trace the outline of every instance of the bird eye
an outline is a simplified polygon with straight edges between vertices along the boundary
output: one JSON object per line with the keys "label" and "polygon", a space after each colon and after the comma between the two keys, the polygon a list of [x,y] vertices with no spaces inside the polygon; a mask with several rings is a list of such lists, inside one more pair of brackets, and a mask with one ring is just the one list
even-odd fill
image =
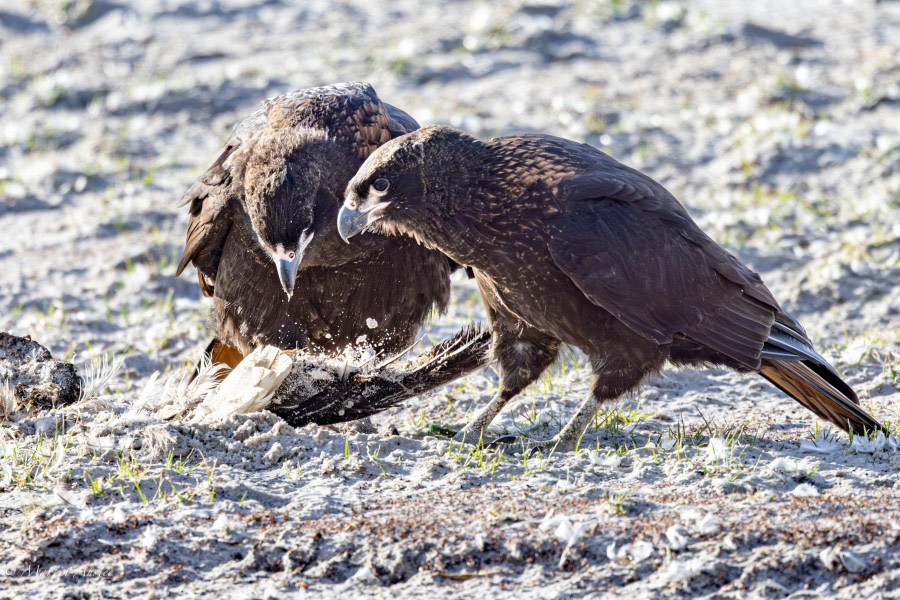
{"label": "bird eye", "polygon": [[295,256],[295,254],[292,250],[291,252],[288,252],[287,255],[289,260],[293,260]]}
{"label": "bird eye", "polygon": [[371,184],[370,189],[370,194],[375,195],[382,195],[386,193],[390,187],[390,183],[388,179],[384,178],[378,178]]}

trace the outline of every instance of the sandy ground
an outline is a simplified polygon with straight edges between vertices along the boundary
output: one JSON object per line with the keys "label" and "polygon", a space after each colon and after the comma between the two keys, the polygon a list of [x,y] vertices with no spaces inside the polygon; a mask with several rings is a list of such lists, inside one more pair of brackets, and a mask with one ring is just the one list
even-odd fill
{"label": "sandy ground", "polygon": [[[900,5],[896,2],[554,2],[240,2],[152,0],[133,6],[105,0],[67,2],[4,0],[0,16],[0,329],[30,335],[84,372],[103,355],[124,361],[116,378],[93,377],[95,397],[64,414],[14,415],[0,429],[0,597],[240,596],[489,597],[900,597],[900,456],[895,439],[849,441],[760,379],[720,371],[666,372],[597,418],[578,453],[546,457],[460,448],[428,433],[427,422],[462,423],[497,387],[490,370],[377,417],[374,427],[292,428],[270,413],[235,416],[219,426],[201,426],[140,409],[185,396],[177,380],[208,340],[207,308],[192,273],[173,278],[187,217],[174,204],[192,180],[214,159],[231,126],[264,98],[290,89],[344,80],[370,80],[383,97],[426,123],[450,123],[482,136],[534,129],[587,141],[660,180],[687,204],[700,224],[757,270],[879,418],[900,428],[900,60]],[[575,352],[504,412],[498,427],[551,437],[587,389],[584,365]],[[459,277],[450,314],[435,319],[427,333],[436,340],[483,314],[474,286]]]}

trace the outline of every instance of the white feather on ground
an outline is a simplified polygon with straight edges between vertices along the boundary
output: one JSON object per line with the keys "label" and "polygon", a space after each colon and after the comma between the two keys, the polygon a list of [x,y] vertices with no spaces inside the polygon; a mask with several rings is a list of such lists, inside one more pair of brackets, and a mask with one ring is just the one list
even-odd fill
{"label": "white feather on ground", "polygon": [[209,424],[217,422],[235,414],[258,412],[267,406],[281,384],[290,372],[293,362],[288,354],[273,346],[263,346],[256,349],[242,361],[196,409],[191,422]]}

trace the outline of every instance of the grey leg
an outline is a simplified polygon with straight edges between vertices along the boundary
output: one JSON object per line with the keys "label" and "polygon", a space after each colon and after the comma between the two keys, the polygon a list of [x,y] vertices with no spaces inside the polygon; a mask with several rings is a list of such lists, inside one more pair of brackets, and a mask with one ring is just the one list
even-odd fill
{"label": "grey leg", "polygon": [[661,367],[663,359],[655,357],[641,364],[630,364],[625,361],[591,357],[591,361],[594,372],[590,394],[581,404],[574,415],[559,433],[549,441],[528,445],[533,449],[544,449],[560,452],[569,452],[574,450],[588,427],[595,417],[598,409],[603,402],[614,399],[636,388],[646,375],[657,370]]}
{"label": "grey leg", "polygon": [[481,409],[470,422],[465,425],[453,438],[453,441],[463,443],[477,444],[480,440],[485,441],[488,426],[502,409],[515,394],[507,394],[504,390],[495,395],[488,405]]}
{"label": "grey leg", "polygon": [[476,444],[481,440],[486,443],[487,428],[497,415],[510,400],[528,385],[538,378],[541,374],[557,357],[560,343],[557,339],[549,337],[539,331],[528,328],[524,324],[516,323],[514,328],[503,326],[495,322],[493,352],[498,364],[502,382],[500,390],[487,406],[480,410],[470,422],[454,436],[453,441]]}
{"label": "grey leg", "polygon": [[560,432],[553,438],[547,442],[541,443],[540,447],[560,452],[570,452],[575,450],[577,445],[587,428],[595,417],[602,401],[592,394],[583,400],[576,412]]}

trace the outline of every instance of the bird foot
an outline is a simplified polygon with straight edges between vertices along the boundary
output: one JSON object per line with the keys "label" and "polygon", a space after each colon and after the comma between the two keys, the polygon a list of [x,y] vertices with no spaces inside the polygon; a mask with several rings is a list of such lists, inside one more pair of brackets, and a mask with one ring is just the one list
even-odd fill
{"label": "bird foot", "polygon": [[487,450],[494,450],[501,447],[519,445],[520,447],[525,438],[512,434],[503,434],[495,437],[489,436],[485,436],[483,432],[478,433],[476,438],[476,432],[471,430],[467,432],[464,428],[453,437],[453,441],[462,444],[480,445]]}
{"label": "bird foot", "polygon": [[451,438],[453,442],[460,443],[466,443],[476,445],[482,440],[482,436],[481,432],[476,433],[473,429],[466,426],[461,427],[434,422],[429,422],[426,426],[426,430],[427,434],[441,437],[446,437]]}
{"label": "bird foot", "polygon": [[455,443],[477,445],[481,444],[486,447],[488,444],[485,440],[484,431],[480,429],[476,430],[477,429],[466,427],[461,428],[452,438]]}
{"label": "bird foot", "polygon": [[476,432],[474,428],[450,426],[435,422],[431,422],[426,425],[426,430],[429,435],[451,438],[454,443],[477,445],[481,443],[485,449],[492,450],[504,446],[516,448],[532,452],[541,450],[556,451],[568,451],[575,448],[573,444],[571,448],[562,441],[555,438],[547,441],[536,441],[526,437],[513,434],[505,434],[494,437],[484,435],[482,431]]}
{"label": "bird foot", "polygon": [[564,453],[574,451],[577,444],[564,438],[555,437],[549,440],[535,440],[521,436],[511,435],[506,435],[493,440],[488,447],[492,448],[501,445],[509,446],[512,451],[516,454],[553,453]]}

